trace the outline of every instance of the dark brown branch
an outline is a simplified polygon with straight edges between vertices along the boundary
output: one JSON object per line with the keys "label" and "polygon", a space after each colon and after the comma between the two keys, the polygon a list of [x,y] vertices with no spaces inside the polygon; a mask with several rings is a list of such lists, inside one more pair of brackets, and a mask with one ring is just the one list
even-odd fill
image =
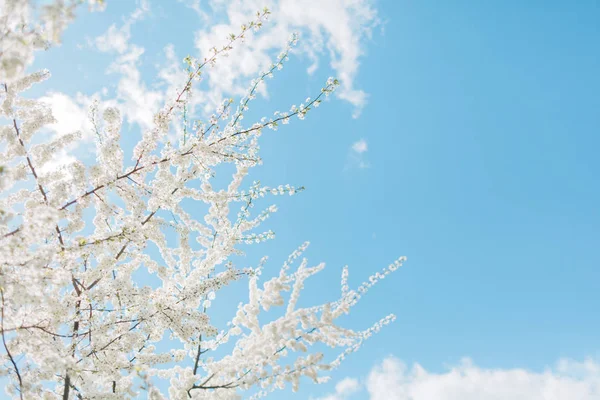
{"label": "dark brown branch", "polygon": [[0,292],[2,303],[0,310],[0,328],[2,328],[2,339],[5,350],[9,359],[13,366],[19,382],[19,392],[21,400],[23,399],[22,386],[23,384],[21,375],[17,365],[10,351],[6,342],[3,326],[4,326],[4,307],[5,303],[4,296],[4,291],[0,289]]}
{"label": "dark brown branch", "polygon": [[[121,339],[126,333],[123,333],[114,338],[101,348],[96,350],[93,350],[84,357],[88,357],[99,352],[101,352],[107,349],[111,345],[115,342]],[[129,329],[129,331],[131,331],[135,329],[143,320],[139,320],[134,326]]]}
{"label": "dark brown branch", "polygon": [[[26,159],[30,170],[33,175],[39,190],[47,206],[49,204],[46,192],[40,182],[35,168],[34,167],[30,156],[20,134],[20,131],[17,122],[15,118],[12,118],[13,126],[18,140],[25,154]],[[57,233],[59,241],[62,247],[64,247],[64,243],[61,232],[57,224],[54,229]],[[8,94],[8,86],[4,83],[5,91]]]}
{"label": "dark brown branch", "polygon": [[64,338],[69,338],[73,336],[71,335],[65,335],[52,332],[41,326],[37,325],[32,325],[28,326],[21,326],[13,328],[3,329],[0,330],[2,333],[6,333],[16,331],[23,330],[36,329],[41,331],[52,336]]}
{"label": "dark brown branch", "polygon": [[3,238],[9,237],[19,232],[20,230],[20,228],[18,228],[14,229],[14,230],[7,233],[3,235]]}

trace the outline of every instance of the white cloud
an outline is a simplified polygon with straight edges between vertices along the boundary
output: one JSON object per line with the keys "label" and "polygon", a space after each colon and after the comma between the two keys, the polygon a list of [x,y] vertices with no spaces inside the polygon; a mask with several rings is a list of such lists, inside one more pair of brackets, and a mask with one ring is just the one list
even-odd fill
{"label": "white cloud", "polygon": [[163,104],[164,100],[164,95],[161,91],[151,90],[144,82],[138,67],[139,61],[144,52],[144,48],[133,45],[128,45],[127,53],[120,56],[116,60],[108,69],[108,73],[117,73],[122,76],[118,81],[116,95],[116,104],[122,111],[126,117],[129,123],[136,123],[143,129],[149,129],[152,125],[153,117]]}
{"label": "white cloud", "polygon": [[164,103],[165,95],[162,91],[149,89],[142,79],[138,66],[145,49],[139,46],[128,43],[131,37],[130,30],[133,24],[145,17],[150,11],[148,1],[142,0],[139,5],[125,20],[122,26],[118,29],[113,23],[106,32],[94,40],[95,46],[99,51],[108,53],[115,52],[119,54],[115,61],[108,67],[107,73],[121,75],[117,83],[115,99],[105,101],[105,105],[116,106],[121,110],[129,123],[137,124],[143,129],[149,129],[152,125],[154,115]]}
{"label": "white cloud", "polygon": [[368,146],[366,141],[363,139],[358,140],[360,141],[355,142],[352,146],[352,150],[357,153],[360,154],[364,153],[365,152],[368,150]]}
{"label": "white cloud", "polygon": [[365,139],[360,139],[352,144],[349,151],[345,168],[347,170],[353,168],[357,168],[364,169],[370,166],[366,159],[366,153],[368,150],[368,145]]}
{"label": "white cloud", "polygon": [[112,24],[109,28],[104,34],[97,37],[95,41],[95,44],[99,51],[105,52],[116,51],[121,54],[126,52],[128,47],[128,41],[130,37],[130,32],[127,25],[127,29],[121,28],[122,29],[117,29],[116,25]]}
{"label": "white cloud", "polygon": [[[150,11],[147,0],[140,0],[136,9],[124,20],[121,27],[112,24],[106,32],[88,43],[96,47],[100,52],[115,53],[119,55],[109,67],[106,73],[118,73],[122,77],[118,80],[116,95],[114,99],[106,99],[108,91],[105,86],[99,92],[89,96],[78,93],[73,97],[57,92],[51,92],[41,100],[49,104],[56,122],[48,127],[58,136],[77,131],[81,132],[83,140],[80,144],[88,142],[94,137],[94,130],[89,115],[90,107],[94,99],[105,99],[101,102],[101,109],[110,106],[118,106],[123,112],[129,122],[137,123],[143,128],[147,128],[152,122],[154,113],[162,104],[162,94],[147,89],[142,80],[137,65],[145,49],[130,44],[130,28],[135,22],[144,18]],[[64,149],[58,158],[61,164],[75,158],[70,154],[76,149],[72,146]]]}
{"label": "white cloud", "polygon": [[337,383],[335,388],[336,392],[340,394],[345,395],[351,394],[355,392],[359,389],[359,384],[357,380],[349,378],[346,378],[341,381]]}
{"label": "white cloud", "polygon": [[[84,95],[79,93],[73,98],[63,93],[57,92],[51,92],[39,99],[50,107],[55,122],[47,126],[54,138],[79,131],[83,140],[71,144],[66,147],[56,151],[51,161],[45,164],[40,170],[42,172],[52,171],[72,162],[76,159],[73,155],[74,150],[79,146],[78,150],[83,150],[84,144],[89,142],[93,136],[93,127],[88,115],[88,110],[92,103],[93,99]],[[86,150],[86,155],[90,154],[90,150]]]}
{"label": "white cloud", "polygon": [[178,0],[179,3],[182,3],[187,7],[191,9],[196,12],[196,13],[204,23],[206,23],[210,20],[208,15],[202,7],[202,0]]}
{"label": "white cloud", "polygon": [[95,45],[100,51],[105,52],[116,51],[121,54],[125,53],[128,49],[128,42],[131,36],[130,31],[131,26],[137,21],[143,19],[150,11],[148,0],[143,0],[139,2],[139,6],[130,14],[121,28],[117,28],[115,24],[111,25],[107,31],[102,35],[98,36],[95,40]]}
{"label": "white cloud", "polygon": [[219,100],[226,94],[241,94],[246,89],[248,78],[253,78],[270,63],[270,55],[283,47],[291,33],[299,30],[301,37],[298,52],[308,57],[312,63],[306,72],[310,74],[316,72],[322,55],[330,55],[330,65],[343,85],[338,89],[337,95],[355,106],[354,117],[358,116],[362,107],[366,104],[367,94],[354,86],[363,50],[362,42],[370,36],[371,31],[379,22],[372,0],[322,0],[311,2],[292,0],[213,0],[208,3],[216,13],[226,13],[228,23],[215,25],[207,29],[196,32],[196,45],[202,54],[206,55],[211,47],[222,45],[229,33],[236,32],[241,24],[246,23],[249,16],[266,5],[272,12],[272,21],[268,22],[257,36],[233,51],[232,56],[225,60],[221,59],[215,68],[208,71],[210,88],[208,92]]}
{"label": "white cloud", "polygon": [[[312,63],[307,72],[312,74],[318,69],[320,60],[325,55],[329,55],[331,66],[343,84],[336,94],[355,106],[355,115],[364,106],[367,94],[355,88],[355,80],[362,54],[362,42],[378,22],[377,14],[371,0],[322,0],[312,5],[292,0],[211,0],[204,4],[197,0],[178,0],[185,5],[195,10],[204,21],[223,21],[196,32],[196,44],[201,58],[214,46],[219,47],[231,32],[237,32],[240,26],[266,5],[272,10],[273,21],[267,22],[259,34],[248,33],[246,42],[235,47],[230,58],[221,57],[216,66],[205,71],[204,89],[196,88],[189,104],[188,114],[192,116],[211,113],[224,98],[244,94],[250,81],[272,61],[272,57],[281,50],[292,32],[300,31],[302,38],[297,52],[308,57]],[[103,91],[103,106],[116,106],[121,110],[128,123],[139,125],[142,131],[152,127],[154,115],[186,80],[186,74],[172,44],[166,44],[164,62],[158,72],[158,79],[149,87],[141,75],[140,66],[145,49],[141,45],[131,43],[131,27],[151,13],[148,1],[142,0],[133,12],[124,19],[121,25],[111,25],[105,33],[88,42],[98,50],[118,56],[105,72],[118,76],[114,95],[110,100]],[[266,84],[258,89],[262,95],[267,96]],[[360,159],[357,164],[362,168],[368,165]]]}
{"label": "white cloud", "polygon": [[88,138],[91,131],[91,123],[88,117],[88,108],[91,103],[91,99],[79,94],[74,99],[64,93],[56,92],[51,92],[39,100],[49,105],[56,122],[48,126],[59,136],[71,133],[79,130],[84,138]]}
{"label": "white cloud", "polygon": [[[307,72],[312,75],[319,67],[320,58],[329,55],[331,67],[342,83],[336,94],[355,106],[355,117],[366,102],[366,94],[355,87],[355,80],[362,54],[362,43],[379,20],[372,0],[323,0],[313,4],[291,0],[211,0],[206,3],[195,0],[178,0],[197,12],[207,27],[195,32],[196,46],[200,53],[200,59],[207,54],[210,48],[223,44],[230,33],[238,31],[240,26],[266,5],[272,10],[273,21],[267,22],[259,34],[248,33],[246,42],[235,47],[230,57],[220,57],[215,67],[206,70],[203,88],[196,88],[188,106],[189,115],[210,114],[226,97],[244,95],[250,81],[272,61],[272,57],[282,49],[291,33],[298,31],[302,34],[297,52],[307,57],[312,63]],[[145,48],[131,42],[131,27],[151,12],[148,1],[144,0],[123,22],[121,26],[111,25],[106,32],[90,42],[98,51],[119,55],[106,72],[120,75],[117,81],[115,97],[110,100],[105,100],[105,104],[120,108],[129,123],[137,124],[144,130],[151,127],[154,115],[178,87],[182,86],[186,76],[173,45],[165,46],[165,62],[152,86],[145,85],[139,68]],[[258,89],[262,95],[267,96],[266,84]],[[207,25],[210,21],[225,21],[217,24]]]}
{"label": "white cloud", "polygon": [[[418,364],[408,367],[397,358],[389,357],[372,369],[362,386],[367,391],[369,400],[575,400],[591,400],[600,398],[600,364],[592,359],[581,362],[562,359],[553,367],[540,372],[536,372],[518,368],[512,369],[487,369],[476,366],[468,359],[462,360],[459,364],[441,373],[429,372]],[[322,398],[329,400],[345,400],[349,396],[339,395]]]}
{"label": "white cloud", "polygon": [[358,380],[350,378],[345,378],[336,384],[335,388],[335,392],[324,397],[315,400],[344,400],[361,389]]}

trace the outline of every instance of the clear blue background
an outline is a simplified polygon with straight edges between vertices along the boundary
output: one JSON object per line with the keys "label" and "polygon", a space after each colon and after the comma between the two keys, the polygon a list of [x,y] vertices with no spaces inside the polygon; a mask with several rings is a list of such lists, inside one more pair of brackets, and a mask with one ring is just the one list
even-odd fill
{"label": "clear blue background", "polygon": [[[308,255],[313,264],[324,260],[329,268],[309,284],[302,299],[307,303],[337,296],[342,265],[350,264],[351,283],[355,285],[402,254],[409,257],[405,267],[374,289],[356,309],[349,326],[366,327],[390,311],[399,319],[350,357],[333,378],[365,376],[373,365],[391,353],[408,363],[417,362],[436,372],[468,355],[481,367],[542,369],[562,357],[578,359],[599,356],[600,256],[600,136],[600,3],[593,1],[412,2],[387,0],[376,3],[381,17],[386,21],[383,32],[376,31],[367,44],[356,85],[371,95],[359,119],[351,119],[352,106],[339,100],[327,102],[306,120],[262,136],[263,165],[250,176],[270,185],[287,183],[308,187],[299,197],[274,198],[281,211],[266,225],[278,234],[275,241],[249,249],[248,264],[255,265],[260,255],[270,254],[273,271],[305,239],[312,242]],[[109,57],[75,46],[102,33],[136,6],[133,2],[110,1],[106,13],[82,15],[67,32],[64,45],[38,57],[37,65],[49,68],[55,77],[44,86],[72,94],[78,91],[90,94],[111,81],[104,73]],[[201,24],[196,15],[179,5],[166,20],[153,16],[132,27],[132,42],[146,47],[142,71],[149,82],[166,43],[172,42],[180,56],[192,51],[193,33]],[[314,94],[331,72],[324,66],[312,77],[306,77],[307,59],[295,58],[269,85],[270,100],[260,100],[262,114],[267,115]],[[362,137],[368,142],[367,169],[348,167],[350,146]],[[331,391],[331,384],[319,387],[308,385],[294,399]],[[273,398],[288,398],[288,393],[278,393]],[[234,306],[241,298],[230,299]]]}

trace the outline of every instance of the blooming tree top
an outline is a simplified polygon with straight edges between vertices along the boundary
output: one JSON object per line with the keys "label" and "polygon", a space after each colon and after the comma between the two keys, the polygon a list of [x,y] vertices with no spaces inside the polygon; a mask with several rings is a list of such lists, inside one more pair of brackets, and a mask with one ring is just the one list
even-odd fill
{"label": "blooming tree top", "polygon": [[[35,9],[29,2],[5,0],[0,4],[2,27],[0,34],[0,186],[0,324],[3,362],[0,372],[11,379],[6,391],[16,398],[111,399],[134,398],[146,390],[149,399],[165,398],[158,386],[167,381],[169,399],[216,399],[257,398],[288,385],[295,389],[306,377],[318,383],[350,353],[358,349],[363,341],[395,318],[387,315],[365,331],[353,331],[338,324],[337,319],[348,312],[376,282],[402,265],[402,257],[353,290],[347,285],[348,269],[344,267],[339,296],[324,304],[306,308],[297,307],[304,281],[324,268],[323,264],[311,266],[301,257],[307,242],[294,251],[272,279],[261,279],[266,257],[255,267],[240,268],[230,260],[246,245],[274,238],[273,232],[261,230],[261,224],[278,209],[273,205],[255,211],[258,198],[295,194],[304,188],[285,185],[270,187],[246,179],[251,169],[260,164],[259,143],[261,134],[310,115],[340,83],[331,77],[312,98],[249,125],[243,119],[262,83],[282,68],[298,39],[295,34],[272,64],[250,83],[247,93],[237,102],[230,98],[222,102],[205,124],[189,124],[185,110],[203,74],[242,41],[250,31],[259,30],[271,13],[265,8],[204,59],[186,58],[187,81],[154,117],[154,125],[144,132],[131,154],[126,154],[119,142],[122,120],[120,109],[95,104],[90,113],[96,132],[96,162],[91,166],[77,160],[58,169],[51,166],[58,151],[81,139],[79,131],[45,141],[38,134],[54,120],[47,103],[22,96],[31,86],[50,78],[49,71],[25,72],[36,51],[57,42],[81,1],[56,1]],[[248,294],[226,326],[215,326],[210,319],[211,304],[220,289],[236,280],[248,281]],[[214,189],[215,167],[226,163],[236,167],[227,189]],[[159,277],[161,284],[154,288],[142,285],[134,276],[141,269]],[[209,209],[202,220],[193,217],[189,204],[203,204]],[[338,357],[327,359],[317,350],[321,344],[338,349]],[[280,306],[281,314],[265,323],[259,313]],[[173,124],[184,124],[183,134],[175,141],[170,140]],[[167,333],[176,345],[168,350],[156,345]],[[149,250],[150,243],[159,250],[159,257]]]}

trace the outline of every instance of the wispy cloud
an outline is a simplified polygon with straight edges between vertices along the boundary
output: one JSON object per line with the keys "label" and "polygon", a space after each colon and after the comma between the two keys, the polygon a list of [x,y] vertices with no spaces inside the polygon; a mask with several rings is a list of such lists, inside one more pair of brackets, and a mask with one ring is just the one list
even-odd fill
{"label": "wispy cloud", "polygon": [[[123,21],[121,26],[111,25],[106,32],[93,40],[88,40],[88,45],[102,52],[116,54],[118,58],[108,67],[107,72],[121,75],[117,81],[116,95],[109,99],[106,87],[91,96],[80,93],[72,96],[59,92],[51,92],[44,96],[41,100],[50,106],[55,122],[47,127],[55,137],[79,131],[83,140],[80,144],[86,143],[95,137],[94,130],[90,117],[90,108],[95,100],[99,101],[100,107],[117,106],[123,113],[130,123],[137,123],[141,128],[146,128],[151,125],[154,113],[160,108],[164,96],[162,92],[148,89],[143,82],[138,68],[139,58],[145,52],[143,48],[130,43],[130,29],[133,24],[143,19],[150,11],[149,5],[146,0],[141,0],[137,8]],[[75,150],[82,156],[81,149],[76,149],[72,146],[62,150],[61,156],[54,158],[62,160],[47,167],[52,169],[74,160],[72,154]],[[169,71],[164,71],[160,78],[167,80]],[[172,61],[171,57],[167,54],[168,61]]]}
{"label": "wispy cloud", "polygon": [[81,94],[79,94],[73,98],[62,93],[58,92],[50,92],[39,100],[49,105],[53,115],[55,122],[48,127],[59,136],[80,131],[84,139],[89,139],[91,136],[91,123],[89,119],[87,111],[93,100]]}
{"label": "wispy cloud", "polygon": [[[256,12],[266,6],[272,10],[273,18],[254,38],[250,32],[245,43],[234,48],[231,57],[221,58],[215,67],[206,70],[203,88],[198,87],[190,101],[189,115],[210,114],[224,98],[244,94],[250,81],[272,61],[272,57],[282,49],[291,33],[300,31],[302,38],[296,52],[312,61],[306,73],[311,74],[321,67],[324,58],[343,83],[336,95],[355,106],[355,117],[366,103],[366,93],[356,87],[356,78],[365,41],[379,21],[373,0],[321,0],[317,2],[298,2],[294,0],[196,0],[179,0],[182,4],[195,10],[202,19],[213,24],[203,24],[203,28],[195,33],[195,43],[201,59],[211,47],[221,44]],[[110,106],[119,108],[128,123],[138,125],[143,131],[152,126],[154,115],[177,88],[181,88],[187,77],[174,45],[165,44],[164,63],[158,67],[158,79],[147,85],[140,69],[145,48],[130,35],[133,25],[142,21],[152,12],[150,0],[140,0],[136,9],[119,24],[113,24],[100,36],[88,40],[87,46],[116,57],[106,71],[115,81],[114,92],[102,91],[87,97],[70,98],[63,93],[53,93],[49,99],[60,122],[54,127],[56,131],[72,129],[69,124],[77,124],[84,128],[84,136],[92,137],[86,118],[92,98],[100,99],[100,109]],[[353,165],[363,169],[369,166],[364,159],[367,143],[363,141],[354,153]],[[265,84],[260,88],[262,95],[267,96],[267,88]],[[61,116],[66,114],[74,116],[72,123]]]}
{"label": "wispy cloud", "polygon": [[350,148],[348,155],[345,169],[358,168],[364,169],[369,167],[369,164],[366,159],[366,154],[368,150],[368,145],[365,139],[361,138],[361,139],[353,143]]}
{"label": "wispy cloud", "polygon": [[203,9],[202,4],[202,0],[176,0],[180,3],[182,3],[187,7],[191,9],[196,12],[196,13],[204,23],[210,22],[209,21],[209,17],[206,11]]}
{"label": "wispy cloud", "polygon": [[116,106],[122,111],[128,122],[137,124],[143,129],[148,129],[152,124],[154,114],[159,110],[164,100],[164,95],[162,91],[148,88],[143,79],[139,70],[140,60],[145,51],[143,47],[130,43],[130,28],[137,22],[144,19],[150,12],[149,2],[145,0],[140,2],[139,6],[128,16],[120,27],[113,24],[105,33],[94,39],[95,46],[99,51],[118,54],[116,60],[109,66],[107,73],[120,75],[117,84],[115,99],[104,101],[106,105]]}
{"label": "wispy cloud", "polygon": [[352,395],[360,390],[361,388],[359,381],[355,379],[351,378],[345,378],[336,384],[334,393],[325,396],[318,399],[312,399],[315,400],[343,400],[347,399]]}
{"label": "wispy cloud", "polygon": [[68,96],[63,93],[57,92],[49,92],[39,100],[47,105],[50,109],[54,118],[54,122],[46,127],[53,140],[79,131],[82,141],[71,142],[67,146],[54,151],[55,153],[51,161],[39,169],[43,173],[53,171],[76,160],[73,154],[76,150],[81,157],[87,157],[91,155],[89,147],[85,146],[93,136],[93,127],[88,115],[88,111],[93,101],[93,97],[88,97],[80,93],[73,97]]}
{"label": "wispy cloud", "polygon": [[307,57],[312,62],[306,73],[312,74],[319,68],[323,57],[329,56],[329,64],[342,83],[336,94],[356,107],[353,115],[357,117],[367,101],[367,94],[362,90],[357,88],[355,82],[363,52],[364,41],[370,37],[372,29],[380,22],[372,0],[328,0],[310,1],[284,0],[212,0],[207,2],[216,15],[226,14],[227,21],[196,32],[196,45],[202,55],[207,55],[211,47],[222,45],[229,32],[235,32],[240,25],[247,22],[248,16],[261,9],[266,5],[272,11],[273,21],[266,24],[257,38],[234,50],[232,56],[220,62],[217,66],[209,71],[210,83],[210,93],[220,100],[226,94],[241,94],[246,88],[248,79],[254,77],[269,64],[272,53],[282,48],[290,34],[297,31],[302,35],[297,52]]}
{"label": "wispy cloud", "polygon": [[128,48],[128,42],[131,35],[130,32],[131,26],[140,20],[142,20],[150,13],[150,8],[148,0],[141,0],[136,8],[125,20],[122,26],[118,29],[114,23],[106,32],[95,39],[95,44],[100,51],[107,52],[114,50],[122,54],[126,52]]}
{"label": "wispy cloud", "polygon": [[[410,368],[396,357],[389,357],[371,370],[366,380],[352,392],[336,392],[318,400],[349,400],[352,394],[359,390],[368,392],[368,400],[551,400],[590,400],[600,398],[600,364],[592,359],[581,362],[569,360],[561,360],[553,367],[541,372],[535,372],[524,369],[487,369],[478,367],[469,359],[462,360],[459,364],[440,373],[429,372],[419,364],[415,364]],[[339,383],[351,381],[358,382],[352,378],[346,378]]]}
{"label": "wispy cloud", "polygon": [[355,142],[352,146],[352,150],[357,153],[360,154],[361,154],[367,151],[368,150],[368,146],[366,141],[364,140],[366,139],[360,139],[359,141]]}

